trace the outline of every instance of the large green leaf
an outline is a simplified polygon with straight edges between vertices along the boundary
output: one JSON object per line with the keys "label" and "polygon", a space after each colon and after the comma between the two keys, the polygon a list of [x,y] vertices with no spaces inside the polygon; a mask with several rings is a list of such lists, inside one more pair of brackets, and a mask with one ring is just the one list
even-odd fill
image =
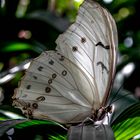
{"label": "large green leaf", "polygon": [[[128,119],[132,119],[136,117],[139,117],[140,119],[140,102],[136,103],[125,110],[117,117],[113,124],[117,124]],[[139,124],[140,126],[140,123]]]}
{"label": "large green leaf", "polygon": [[43,129],[45,129],[48,136],[49,140],[56,140],[53,138],[57,138],[61,139],[66,137],[62,135],[64,134],[65,135],[67,131],[65,129],[62,125],[56,123],[51,121],[35,120],[23,119],[17,120],[19,119],[7,119],[3,117],[2,118],[0,122],[0,137],[4,135],[10,128],[15,128],[16,130],[20,130],[21,132],[21,129],[24,133],[25,129],[27,132],[26,128],[35,129],[39,128],[40,132],[42,131],[42,127],[40,126],[44,126]]}
{"label": "large green leaf", "polygon": [[[54,137],[62,134],[66,134],[67,131],[66,130],[63,126],[57,123],[52,121],[40,120],[31,119],[27,119],[23,116],[20,113],[22,113],[17,111],[20,111],[19,109],[16,109],[12,107],[8,106],[0,106],[0,137],[4,135],[10,128],[15,128],[15,130],[21,133],[21,131],[28,133],[28,130],[33,129],[41,131],[39,133],[42,131],[48,135],[48,137],[50,136],[54,136]],[[32,135],[36,135],[38,134],[34,134]],[[23,135],[24,139],[26,136],[24,137]],[[18,112],[18,114],[16,113],[17,112]]]}
{"label": "large green leaf", "polygon": [[[29,121],[18,124],[14,127],[17,131],[18,128],[18,130],[21,134],[21,131],[28,133],[28,130],[32,130],[31,131],[34,129],[37,133],[36,133],[33,135],[41,134],[44,139],[53,140],[66,140],[66,138],[67,130],[62,126],[61,125],[51,121],[37,120],[29,120]],[[45,137],[42,135],[46,135]]]}
{"label": "large green leaf", "polygon": [[116,102],[117,103],[114,103],[116,107],[115,109],[114,116],[112,116],[112,126],[116,139],[116,140],[120,140],[124,139],[126,140],[131,139],[135,136],[139,134],[140,134],[140,101],[138,100],[131,94],[127,91],[124,91],[117,95],[121,97],[117,97]]}
{"label": "large green leaf", "polygon": [[113,130],[116,138],[116,140],[124,140],[122,139],[127,140],[132,139],[133,137],[139,134],[140,134],[140,116],[138,117],[130,118],[119,123],[113,126]]}
{"label": "large green leaf", "polygon": [[62,127],[64,126],[60,125],[57,123],[50,121],[43,120],[45,121],[41,120],[28,120],[28,121],[15,125],[15,128],[22,129],[26,127],[28,127],[38,125],[43,125],[54,126],[58,126]]}

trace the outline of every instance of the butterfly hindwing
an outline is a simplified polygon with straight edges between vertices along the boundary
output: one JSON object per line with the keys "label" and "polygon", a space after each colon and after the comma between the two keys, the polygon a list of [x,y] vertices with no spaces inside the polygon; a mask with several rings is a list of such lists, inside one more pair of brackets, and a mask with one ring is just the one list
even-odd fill
{"label": "butterfly hindwing", "polygon": [[[88,100],[85,96],[81,94],[82,89],[80,90],[79,91],[80,85],[77,86],[77,82],[76,79],[79,80],[78,75],[74,77],[75,73],[71,73],[74,71],[68,71],[71,69],[75,71],[75,72],[78,71],[79,75],[83,75],[83,77],[82,81],[86,80],[86,79],[81,71],[77,68],[78,67],[68,60],[64,58],[62,59],[63,56],[59,53],[52,51],[48,51],[50,52],[45,52],[41,54],[41,56],[32,61],[30,68],[27,70],[26,74],[21,81],[20,86],[16,91],[15,95],[16,96],[12,97],[17,99],[14,101],[15,104],[20,103],[21,105],[20,107],[24,113],[27,112],[28,114],[28,110],[32,111],[32,113],[33,117],[38,118],[51,119],[55,118],[55,120],[60,121],[58,122],[64,123],[73,121],[74,123],[76,121],[75,116],[81,120],[90,114],[91,106],[92,106],[88,101]],[[34,104],[36,104],[37,108],[33,108]],[[87,81],[83,82],[86,83]],[[30,106],[27,105],[30,104]],[[27,109],[22,109],[25,108]]]}

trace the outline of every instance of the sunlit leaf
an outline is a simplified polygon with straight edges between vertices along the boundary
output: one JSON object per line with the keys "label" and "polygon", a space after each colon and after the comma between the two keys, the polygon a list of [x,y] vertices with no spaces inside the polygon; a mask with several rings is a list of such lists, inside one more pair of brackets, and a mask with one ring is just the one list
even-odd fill
{"label": "sunlit leaf", "polygon": [[84,0],[73,0],[74,2],[74,6],[78,9],[81,4]]}
{"label": "sunlit leaf", "polygon": [[58,136],[49,136],[49,138],[47,139],[52,140],[67,140],[66,136],[60,135],[56,135]]}
{"label": "sunlit leaf", "polygon": [[24,43],[16,42],[14,43],[12,43],[8,45],[3,48],[2,49],[3,52],[7,52],[18,51],[28,50],[32,50],[32,46],[28,44]]}
{"label": "sunlit leaf", "polygon": [[124,91],[120,94],[118,95],[121,97],[117,97],[116,104],[116,110],[115,114],[112,119],[112,120],[114,119],[112,128],[115,134],[116,140],[118,140],[127,139],[127,140],[132,138],[137,135],[140,134],[140,101],[135,98],[132,94],[126,91]]}
{"label": "sunlit leaf", "polygon": [[127,140],[131,139],[135,136],[139,134],[140,134],[140,117],[133,117],[135,118],[130,118],[121,122],[116,125],[113,126],[113,129],[115,134],[116,140],[123,140],[123,139]]}

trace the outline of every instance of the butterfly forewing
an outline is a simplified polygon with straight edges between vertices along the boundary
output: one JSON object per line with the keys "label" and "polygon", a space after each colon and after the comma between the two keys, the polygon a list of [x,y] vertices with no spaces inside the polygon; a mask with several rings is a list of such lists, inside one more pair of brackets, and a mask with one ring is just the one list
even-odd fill
{"label": "butterfly forewing", "polygon": [[56,121],[62,123],[69,123],[82,122],[86,117],[91,117],[95,110],[99,109],[104,102],[105,104],[110,89],[115,70],[116,55],[117,37],[117,32],[115,23],[112,17],[109,12],[108,12],[97,3],[89,0],[85,0],[81,6],[78,13],[75,23],[72,24],[65,33],[61,34],[56,41],[57,45],[56,50],[58,51],[48,51],[41,54],[38,58],[34,59],[21,82],[19,87],[16,91],[14,97],[13,95],[15,105],[20,108],[23,112],[29,116],[40,119],[48,119]]}
{"label": "butterfly forewing", "polygon": [[[92,93],[91,98],[93,95],[93,101],[92,99],[93,107],[97,101],[100,105],[103,104],[103,99],[104,99],[106,103],[106,99],[103,98],[107,98],[111,86],[115,71],[116,59],[117,36],[117,32],[116,27],[114,20],[108,11],[100,6],[99,4],[93,1],[88,0],[83,3],[79,10],[78,16],[77,17],[75,23],[71,25],[67,31],[61,35],[60,35],[56,41],[58,49],[62,52],[63,52],[64,56],[71,60],[74,63],[85,73],[87,77],[91,82],[93,87],[94,87],[94,91]],[[86,84],[85,87],[86,89]]]}

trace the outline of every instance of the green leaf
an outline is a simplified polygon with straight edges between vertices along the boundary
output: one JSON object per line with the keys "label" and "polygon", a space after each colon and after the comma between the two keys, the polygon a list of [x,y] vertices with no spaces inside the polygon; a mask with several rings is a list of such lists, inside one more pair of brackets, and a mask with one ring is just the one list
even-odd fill
{"label": "green leaf", "polygon": [[53,125],[57,125],[58,127],[58,124],[54,122],[50,121],[36,120],[29,120],[27,121],[16,125],[15,128],[22,129],[26,127],[34,126],[39,125],[51,125],[49,126]]}
{"label": "green leaf", "polygon": [[[118,115],[118,116],[113,124],[115,124],[112,127],[115,134],[116,140],[118,140],[127,139],[125,140],[131,139],[135,136],[139,134],[140,134],[140,102],[135,102],[135,104],[130,104],[130,106]],[[129,106],[129,103],[131,102],[127,102],[128,103],[124,102],[124,106],[125,105],[127,106],[127,103]],[[126,101],[128,98],[125,98]],[[131,101],[129,100],[127,101]],[[130,99],[132,98],[129,98]],[[120,108],[121,110],[121,107]]]}
{"label": "green leaf", "polygon": [[56,135],[58,136],[49,136],[49,138],[47,139],[52,140],[67,140],[66,136],[60,135]]}
{"label": "green leaf", "polygon": [[18,51],[28,50],[32,50],[32,46],[26,43],[15,42],[10,44],[9,44],[3,48],[2,49],[3,52],[7,52]]}
{"label": "green leaf", "polygon": [[74,6],[78,9],[81,4],[82,4],[83,0],[76,0],[78,1],[75,0],[74,2]]}
{"label": "green leaf", "polygon": [[140,134],[140,116],[138,117],[130,118],[121,122],[116,125],[113,126],[112,128],[113,128],[116,139],[117,140],[123,140],[123,139],[127,140],[131,139],[135,136],[139,134]]}
{"label": "green leaf", "polygon": [[18,124],[13,128],[17,129],[21,129],[23,131],[27,129],[28,128],[32,129],[36,129],[40,128],[39,130],[41,131],[42,128],[46,130],[47,139],[50,140],[66,140],[66,136],[67,132],[63,126],[55,122],[43,120],[28,120],[28,121]]}
{"label": "green leaf", "polygon": [[114,123],[114,124],[118,122],[118,123],[122,121],[127,120],[129,118],[131,118],[140,117],[140,102],[137,103],[133,105],[128,108],[118,116]]}

